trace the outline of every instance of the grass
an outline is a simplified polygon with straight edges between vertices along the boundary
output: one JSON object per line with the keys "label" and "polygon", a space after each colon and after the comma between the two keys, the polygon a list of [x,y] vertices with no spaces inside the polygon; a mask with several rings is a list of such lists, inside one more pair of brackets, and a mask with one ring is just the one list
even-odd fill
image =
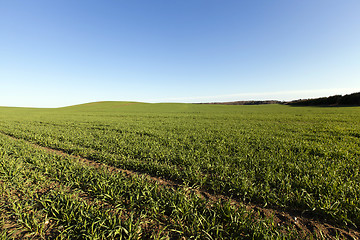
{"label": "grass", "polygon": [[[248,106],[199,105],[191,104],[152,104],[128,102],[98,102],[56,109],[0,108],[0,131],[4,134],[1,139],[1,157],[3,165],[0,175],[4,199],[16,197],[14,192],[28,185],[33,192],[21,193],[32,198],[36,193],[36,188],[46,188],[49,180],[73,191],[52,190],[36,200],[36,204],[20,204],[18,208],[25,212],[36,212],[33,218],[36,223],[28,226],[21,219],[20,224],[29,233],[44,237],[47,230],[56,236],[73,237],[83,233],[82,238],[128,237],[137,238],[161,237],[166,238],[194,237],[203,238],[292,238],[294,229],[276,226],[271,217],[255,217],[256,212],[246,210],[245,205],[252,204],[291,211],[296,210],[344,229],[350,227],[356,229],[360,224],[360,107],[340,108],[294,107],[278,105]],[[107,169],[87,166],[74,160],[70,155],[76,155],[111,166],[136,171],[179,183],[183,187],[176,189],[164,187],[144,177],[110,173]],[[242,204],[236,206],[220,199],[209,205],[209,201],[186,189],[195,189],[235,199]],[[45,147],[57,149],[69,154],[65,157],[33,146],[29,142]],[[45,219],[52,219],[51,232],[39,223]],[[17,184],[13,176],[22,175],[23,182]],[[2,204],[15,213],[17,208],[8,206],[5,199]],[[85,201],[79,191],[89,197]],[[99,213],[98,217],[85,218],[92,215]],[[9,139],[6,135],[11,136],[21,140]],[[93,201],[99,201],[103,204],[94,205]],[[75,225],[84,221],[90,224]],[[100,226],[107,226],[106,231]]]}

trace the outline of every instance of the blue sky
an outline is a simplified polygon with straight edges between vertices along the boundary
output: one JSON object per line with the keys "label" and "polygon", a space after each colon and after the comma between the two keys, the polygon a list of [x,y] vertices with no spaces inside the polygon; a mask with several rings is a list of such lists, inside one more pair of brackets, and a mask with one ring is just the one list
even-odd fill
{"label": "blue sky", "polygon": [[283,100],[351,93],[360,90],[360,0],[304,0],[300,1],[278,0],[271,1],[207,0],[141,0],[77,1],[63,0],[45,1],[35,0],[31,1],[3,0],[0,5],[0,106],[55,107],[105,100],[160,102],[198,102],[277,99]]}

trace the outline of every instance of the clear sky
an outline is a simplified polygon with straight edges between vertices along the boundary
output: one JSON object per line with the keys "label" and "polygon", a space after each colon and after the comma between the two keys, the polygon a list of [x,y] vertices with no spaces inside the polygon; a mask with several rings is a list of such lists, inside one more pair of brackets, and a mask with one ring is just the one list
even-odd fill
{"label": "clear sky", "polygon": [[272,99],[283,100],[351,93],[360,90],[360,0],[273,0],[123,0],[76,0],[35,0],[31,1],[1,0],[0,7],[0,106],[56,107],[105,100],[157,102],[199,102]]}

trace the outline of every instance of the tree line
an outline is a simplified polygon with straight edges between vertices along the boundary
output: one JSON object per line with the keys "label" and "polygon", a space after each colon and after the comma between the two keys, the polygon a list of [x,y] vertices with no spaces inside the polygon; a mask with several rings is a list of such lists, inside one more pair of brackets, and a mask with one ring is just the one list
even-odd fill
{"label": "tree line", "polygon": [[360,92],[350,94],[346,95],[337,95],[326,97],[317,98],[311,99],[301,99],[292,101],[287,103],[288,105],[299,106],[360,106]]}

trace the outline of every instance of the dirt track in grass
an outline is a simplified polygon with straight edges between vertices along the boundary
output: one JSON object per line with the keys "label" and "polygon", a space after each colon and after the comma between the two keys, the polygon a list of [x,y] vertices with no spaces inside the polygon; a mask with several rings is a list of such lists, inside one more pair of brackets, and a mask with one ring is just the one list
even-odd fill
{"label": "dirt track in grass", "polygon": [[201,198],[208,200],[209,204],[216,201],[222,200],[227,201],[231,201],[232,204],[245,207],[249,211],[254,213],[254,219],[258,215],[274,219],[274,224],[275,224],[293,229],[301,236],[305,238],[311,234],[316,234],[319,238],[332,239],[360,239],[360,231],[354,227],[346,229],[341,228],[328,221],[323,217],[319,216],[315,216],[311,213],[293,209],[285,209],[274,207],[264,207],[259,205],[246,203],[241,202],[223,195],[213,193],[204,189],[200,189],[190,188],[179,183],[171,180],[149,175],[146,173],[125,169],[115,167],[84,158],[80,156],[72,155],[60,150],[53,149],[48,147],[41,146],[26,140],[12,136],[1,131],[1,133],[15,140],[21,140],[26,142],[36,148],[51,152],[61,156],[73,158],[75,160],[95,168],[103,168],[113,173],[123,173],[128,176],[142,176],[155,183],[156,183],[165,188],[181,188],[190,192],[194,192]]}

